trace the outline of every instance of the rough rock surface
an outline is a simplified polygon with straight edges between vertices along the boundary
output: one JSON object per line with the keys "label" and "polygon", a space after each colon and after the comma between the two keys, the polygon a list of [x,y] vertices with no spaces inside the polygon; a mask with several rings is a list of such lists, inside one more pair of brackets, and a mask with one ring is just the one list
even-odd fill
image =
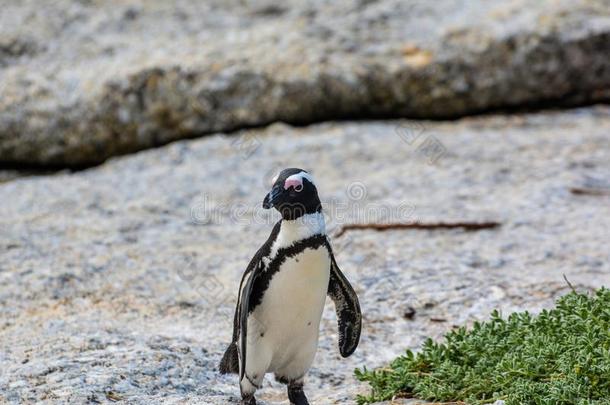
{"label": "rough rock surface", "polygon": [[36,0],[4,0],[0,17],[0,162],[66,166],[96,164],[111,156],[208,133],[261,125],[277,121],[301,123],[349,117],[454,117],[491,109],[548,104],[578,104],[610,99],[610,3],[606,0],[475,0],[465,3],[452,0],[426,1],[383,0],[286,2],[213,0],[204,2],[152,0],[62,0],[44,3]]}
{"label": "rough rock surface", "polygon": [[[610,284],[610,196],[571,194],[570,187],[608,191],[610,174],[610,107],[599,107],[562,112],[508,117],[494,116],[465,119],[452,123],[397,121],[323,124],[296,129],[280,124],[227,137],[219,135],[174,144],[109,161],[99,167],[77,173],[21,178],[0,185],[0,403],[83,403],[123,398],[129,403],[225,404],[238,398],[236,377],[217,375],[216,366],[231,335],[231,317],[240,274],[277,219],[259,206],[273,176],[280,167],[299,166],[312,169],[318,181],[331,233],[342,223],[378,221],[496,220],[503,222],[502,228],[477,232],[449,231],[353,231],[333,240],[338,262],[358,291],[364,313],[364,330],[360,347],[350,359],[340,358],[332,303],[327,302],[318,354],[307,384],[312,404],[352,404],[356,394],[367,389],[352,377],[353,368],[382,366],[407,348],[416,349],[427,336],[438,337],[453,326],[487,318],[493,308],[509,311],[549,307],[556,297],[568,291],[563,274],[580,290]],[[260,394],[262,404],[286,404],[284,388],[268,377]]]}

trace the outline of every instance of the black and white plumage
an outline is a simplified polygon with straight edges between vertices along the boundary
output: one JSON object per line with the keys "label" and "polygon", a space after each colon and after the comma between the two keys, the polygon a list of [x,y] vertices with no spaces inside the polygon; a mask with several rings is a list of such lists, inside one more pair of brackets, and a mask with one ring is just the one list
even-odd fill
{"label": "black and white plumage", "polygon": [[361,327],[361,311],[356,293],[337,265],[325,228],[321,205],[313,179],[309,173],[299,168],[284,169],[274,180],[272,189],[263,201],[263,208],[276,208],[283,217],[274,227],[270,236],[250,261],[241,281],[235,313],[232,341],[221,360],[220,373],[238,373],[243,404],[255,405],[254,393],[261,384],[265,373],[273,372],[277,380],[288,385],[288,396],[292,404],[301,405],[308,404],[303,389],[304,377],[312,364],[317,348],[320,322],[327,294],[334,301],[339,325],[339,348],[342,356],[347,357],[354,352],[359,342]]}

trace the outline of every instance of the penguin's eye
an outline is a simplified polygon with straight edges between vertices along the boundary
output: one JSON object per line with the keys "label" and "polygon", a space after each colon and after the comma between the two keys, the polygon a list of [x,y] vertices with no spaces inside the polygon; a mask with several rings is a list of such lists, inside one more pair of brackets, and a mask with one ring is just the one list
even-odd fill
{"label": "penguin's eye", "polygon": [[298,184],[294,186],[294,190],[297,192],[301,192],[303,189],[303,184]]}

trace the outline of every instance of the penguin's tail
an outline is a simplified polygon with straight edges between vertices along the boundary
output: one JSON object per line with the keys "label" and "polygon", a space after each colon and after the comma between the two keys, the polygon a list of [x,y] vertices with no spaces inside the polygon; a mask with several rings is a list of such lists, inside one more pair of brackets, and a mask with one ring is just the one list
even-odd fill
{"label": "penguin's tail", "polygon": [[232,373],[239,374],[239,363],[238,350],[236,342],[232,342],[228,347],[225,352],[220,362],[219,366],[219,370],[221,374],[227,374]]}

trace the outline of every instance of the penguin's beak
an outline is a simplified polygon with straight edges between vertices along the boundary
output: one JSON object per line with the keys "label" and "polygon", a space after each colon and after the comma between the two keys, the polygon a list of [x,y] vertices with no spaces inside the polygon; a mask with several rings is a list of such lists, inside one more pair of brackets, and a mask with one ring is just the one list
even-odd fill
{"label": "penguin's beak", "polygon": [[279,201],[282,194],[282,191],[280,187],[273,187],[273,188],[265,197],[262,205],[264,209],[269,209],[275,206]]}

